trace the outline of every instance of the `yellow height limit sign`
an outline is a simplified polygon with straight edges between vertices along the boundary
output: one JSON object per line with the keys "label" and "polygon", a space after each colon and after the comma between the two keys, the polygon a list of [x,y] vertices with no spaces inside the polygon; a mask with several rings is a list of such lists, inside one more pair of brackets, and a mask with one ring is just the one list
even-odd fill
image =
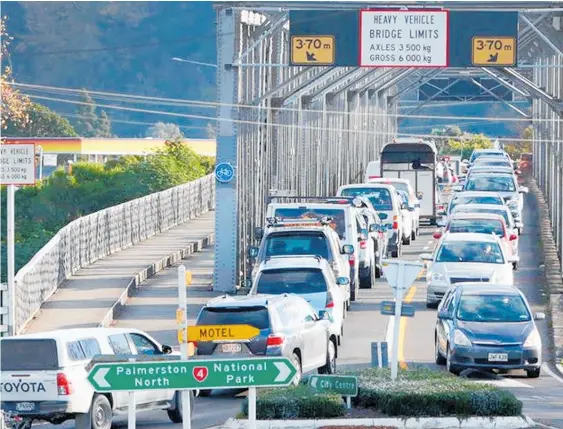
{"label": "yellow height limit sign", "polygon": [[[187,341],[191,342],[222,341],[229,340],[233,341],[250,339],[260,334],[260,330],[250,325],[201,325],[197,326],[188,326],[187,331]],[[182,330],[178,331],[179,342],[185,341]]]}
{"label": "yellow height limit sign", "polygon": [[298,65],[332,65],[335,61],[335,40],[334,36],[292,36],[291,41],[291,53],[292,63]]}
{"label": "yellow height limit sign", "polygon": [[513,37],[474,37],[472,40],[472,64],[475,66],[514,66],[516,63],[516,39]]}

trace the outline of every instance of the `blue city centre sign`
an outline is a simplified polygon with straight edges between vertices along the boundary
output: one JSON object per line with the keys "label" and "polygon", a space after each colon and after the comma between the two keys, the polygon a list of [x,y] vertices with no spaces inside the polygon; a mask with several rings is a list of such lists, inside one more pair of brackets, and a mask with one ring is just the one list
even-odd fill
{"label": "blue city centre sign", "polygon": [[[518,12],[472,11],[446,11],[438,9],[375,10],[293,10],[289,12],[291,64],[296,66],[385,67],[496,67],[517,66]],[[368,53],[371,47],[374,54],[370,60]]]}

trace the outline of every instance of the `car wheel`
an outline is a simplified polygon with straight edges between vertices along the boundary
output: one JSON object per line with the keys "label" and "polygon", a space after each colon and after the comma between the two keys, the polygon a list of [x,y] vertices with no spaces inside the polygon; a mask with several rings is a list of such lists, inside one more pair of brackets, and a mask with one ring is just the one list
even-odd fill
{"label": "car wheel", "polygon": [[415,229],[413,229],[411,233],[411,239],[412,241],[416,241],[416,238],[417,234]]}
{"label": "car wheel", "polygon": [[336,346],[333,340],[329,340],[328,345],[327,355],[327,359],[326,364],[318,369],[318,374],[334,374],[336,371]]}
{"label": "car wheel", "polygon": [[402,243],[402,244],[407,245],[409,245],[411,242],[411,235],[409,234],[410,235],[406,238],[403,238]]}
{"label": "car wheel", "polygon": [[517,262],[513,262],[513,270],[516,271],[518,267],[518,263]]}
{"label": "car wheel", "polygon": [[343,320],[347,318],[347,303],[346,301],[343,305]]}
{"label": "car wheel", "polygon": [[75,419],[75,425],[76,429],[110,429],[111,427],[113,416],[111,405],[108,399],[103,395],[96,394],[93,398],[89,413],[83,414],[78,414]]}
{"label": "car wheel", "polygon": [[291,361],[296,370],[296,374],[293,379],[292,381],[292,385],[297,386],[298,386],[301,380],[301,361],[299,357],[296,353],[292,353]]}
{"label": "car wheel", "polygon": [[369,275],[365,277],[360,277],[360,289],[368,289],[372,287],[372,268],[370,267],[369,271]]}
{"label": "car wheel", "polygon": [[444,365],[446,364],[446,360],[441,353],[439,349],[439,343],[438,338],[436,333],[435,338],[435,363],[439,365]]}
{"label": "car wheel", "polygon": [[[174,409],[168,409],[167,412],[169,419],[174,423],[183,423],[183,411],[180,391],[177,391],[174,396],[174,400],[175,404]],[[193,415],[194,407],[194,398],[193,394],[190,390],[189,392],[190,412],[190,416]]]}
{"label": "car wheel", "polygon": [[357,285],[358,282],[357,279],[356,279],[351,287],[351,295],[350,299],[353,303],[356,299]]}
{"label": "car wheel", "polygon": [[380,267],[378,266],[376,266],[375,271],[375,277],[376,279],[381,277],[382,273],[382,271]]}
{"label": "car wheel", "polygon": [[[33,420],[31,419],[23,419],[20,421],[15,423],[13,427],[15,429],[30,429],[32,428]],[[10,426],[5,426],[8,427]]]}
{"label": "car wheel", "polygon": [[531,370],[528,370],[526,371],[528,379],[529,378],[539,378],[541,372],[541,368],[542,367]]}
{"label": "car wheel", "polygon": [[461,369],[454,365],[452,365],[451,360],[451,351],[448,343],[447,347],[446,366],[447,371],[455,375],[459,375],[461,373]]}

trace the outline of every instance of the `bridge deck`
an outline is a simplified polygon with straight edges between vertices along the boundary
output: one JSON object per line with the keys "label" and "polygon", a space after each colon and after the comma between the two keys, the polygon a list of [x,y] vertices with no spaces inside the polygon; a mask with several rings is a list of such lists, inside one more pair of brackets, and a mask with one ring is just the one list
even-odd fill
{"label": "bridge deck", "polygon": [[179,250],[193,248],[194,243],[203,240],[207,242],[213,237],[215,213],[212,211],[129,248],[116,253],[98,261],[91,265],[80,270],[61,285],[57,291],[42,307],[36,318],[28,324],[25,333],[31,333],[57,329],[98,326],[119,300],[122,295],[137,277],[137,285],[147,277],[164,268],[171,263],[181,260],[186,253],[180,254]]}

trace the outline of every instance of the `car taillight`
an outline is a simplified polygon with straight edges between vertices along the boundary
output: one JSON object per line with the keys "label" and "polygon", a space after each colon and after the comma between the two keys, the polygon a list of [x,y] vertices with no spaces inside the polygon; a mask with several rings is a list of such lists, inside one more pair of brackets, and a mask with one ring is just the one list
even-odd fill
{"label": "car taillight", "polygon": [[68,379],[65,373],[58,373],[57,376],[57,386],[58,394],[61,395],[71,395],[74,391],[73,387],[71,383]]}
{"label": "car taillight", "polygon": [[350,254],[349,257],[349,265],[352,267],[356,266],[355,265],[355,258],[354,254]]}
{"label": "car taillight", "polygon": [[272,347],[281,346],[284,342],[284,337],[279,335],[269,335],[267,339],[267,345],[268,347]]}
{"label": "car taillight", "polygon": [[325,308],[334,308],[334,302],[333,300],[332,295],[329,291],[327,294],[327,299],[326,303]]}
{"label": "car taillight", "polygon": [[392,229],[397,230],[398,228],[398,216],[394,216],[393,220]]}
{"label": "car taillight", "polygon": [[360,248],[362,249],[366,249],[367,247],[367,241],[360,241]]}

